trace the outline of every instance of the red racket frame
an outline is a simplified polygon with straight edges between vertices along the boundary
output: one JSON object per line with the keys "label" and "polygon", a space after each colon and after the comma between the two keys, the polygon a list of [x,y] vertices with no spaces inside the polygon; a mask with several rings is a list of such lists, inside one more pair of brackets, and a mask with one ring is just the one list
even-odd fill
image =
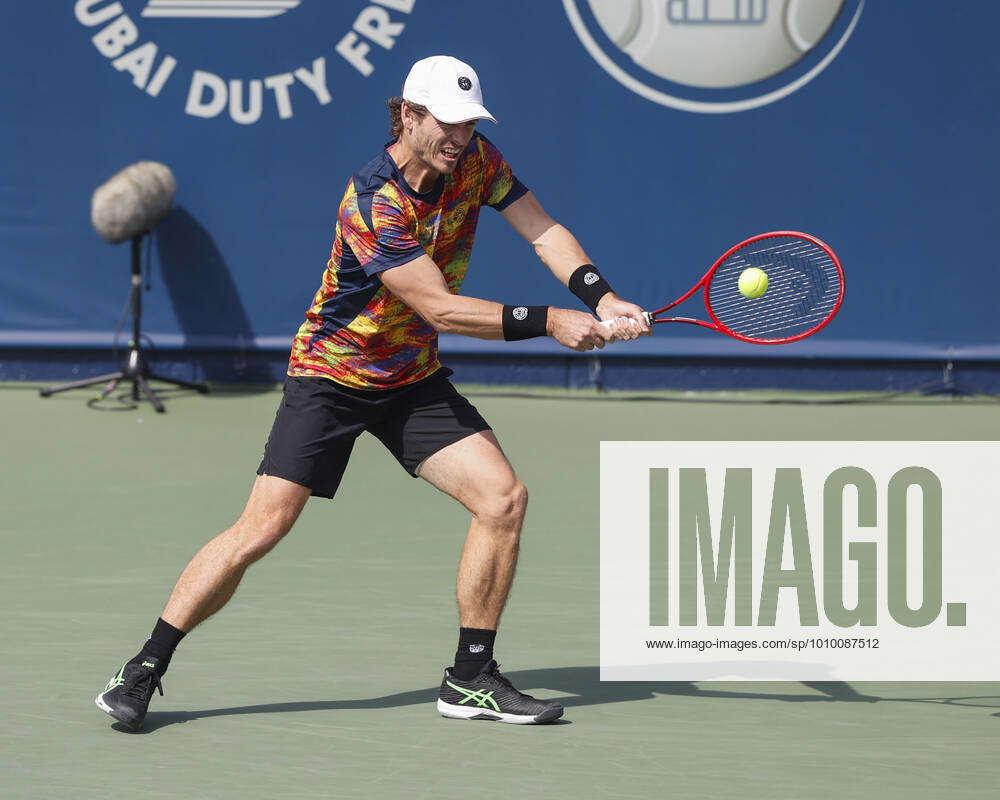
{"label": "red racket frame", "polygon": [[[705,274],[689,291],[673,302],[656,310],[647,313],[647,318],[651,324],[678,322],[696,325],[720,332],[736,339],[750,343],[771,345],[788,343],[802,339],[815,333],[827,325],[838,312],[843,301],[845,288],[844,272],[839,259],[830,247],[814,236],[798,231],[774,231],[757,235],[736,244],[719,257]],[[737,250],[763,239],[782,236],[802,238],[816,245],[826,252],[835,266],[840,278],[840,287],[838,297],[831,311],[819,324],[808,330],[790,337],[775,339],[761,339],[745,336],[730,329],[717,318],[711,307],[708,294],[710,281],[719,266]],[[699,290],[703,289],[705,307],[713,322],[684,317],[657,318],[658,315],[684,302]]]}

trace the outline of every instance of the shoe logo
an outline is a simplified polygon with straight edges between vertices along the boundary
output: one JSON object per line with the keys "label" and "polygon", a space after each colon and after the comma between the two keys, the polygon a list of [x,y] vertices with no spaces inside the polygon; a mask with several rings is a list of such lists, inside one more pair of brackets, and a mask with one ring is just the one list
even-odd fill
{"label": "shoe logo", "polygon": [[485,645],[479,644],[470,644],[468,649],[470,653],[482,653],[485,649]]}
{"label": "shoe logo", "polygon": [[454,684],[446,680],[447,685],[464,696],[457,704],[462,705],[474,700],[477,707],[489,707],[499,713],[501,712],[500,708],[492,696],[495,690],[484,693],[476,690],[468,690]]}
{"label": "shoe logo", "polygon": [[108,683],[105,688],[106,692],[116,687],[124,684],[123,674],[126,665],[123,665],[119,671]]}

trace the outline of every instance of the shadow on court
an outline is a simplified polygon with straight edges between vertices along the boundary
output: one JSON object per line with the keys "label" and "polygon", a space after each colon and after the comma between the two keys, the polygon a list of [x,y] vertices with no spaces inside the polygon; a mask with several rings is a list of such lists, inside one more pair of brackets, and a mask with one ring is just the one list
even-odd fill
{"label": "shadow on court", "polygon": [[[930,703],[935,705],[992,708],[1000,707],[1000,696],[963,697],[887,698],[859,693],[847,683],[835,681],[800,682],[804,686],[814,690],[815,694],[798,694],[778,692],[714,690],[686,682],[600,682],[598,667],[565,667],[548,669],[526,670],[506,673],[515,684],[529,692],[543,688],[559,694],[557,698],[566,708],[569,717],[573,708],[631,701],[655,700],[658,695],[669,696],[700,697],[710,699],[766,700],[796,703],[839,702],[873,703],[880,702]],[[140,733],[150,733],[169,725],[211,717],[235,715],[392,708],[433,703],[436,699],[438,686],[367,699],[308,701],[264,704],[192,711],[173,711],[150,712]],[[113,728],[127,730],[115,723]]]}
{"label": "shadow on court", "polygon": [[267,392],[274,381],[265,362],[254,357],[257,351],[256,336],[232,271],[208,230],[182,206],[176,206],[156,230],[155,242],[163,280],[179,325],[205,379],[209,382],[237,379],[253,386],[267,386]]}

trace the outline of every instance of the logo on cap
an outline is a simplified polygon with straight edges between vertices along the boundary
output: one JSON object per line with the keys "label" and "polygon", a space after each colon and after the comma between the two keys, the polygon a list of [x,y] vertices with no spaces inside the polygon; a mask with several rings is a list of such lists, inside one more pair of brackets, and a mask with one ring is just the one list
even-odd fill
{"label": "logo on cap", "polygon": [[472,86],[472,82],[469,78],[465,76],[458,77],[458,86],[463,90],[467,91],[471,90]]}

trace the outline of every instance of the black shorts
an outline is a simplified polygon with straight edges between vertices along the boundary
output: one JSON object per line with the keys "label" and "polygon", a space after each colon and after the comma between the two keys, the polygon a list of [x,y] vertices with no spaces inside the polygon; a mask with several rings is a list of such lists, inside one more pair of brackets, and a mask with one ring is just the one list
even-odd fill
{"label": "black shorts", "polygon": [[468,400],[461,396],[448,379],[451,370],[443,368],[430,377],[406,386],[384,390],[362,390],[343,386],[324,378],[286,378],[283,395],[257,474],[273,475],[310,488],[314,496],[332,498],[340,484],[356,439],[365,430],[378,438],[406,470],[415,477],[418,467],[426,458],[453,443],[490,427]]}

